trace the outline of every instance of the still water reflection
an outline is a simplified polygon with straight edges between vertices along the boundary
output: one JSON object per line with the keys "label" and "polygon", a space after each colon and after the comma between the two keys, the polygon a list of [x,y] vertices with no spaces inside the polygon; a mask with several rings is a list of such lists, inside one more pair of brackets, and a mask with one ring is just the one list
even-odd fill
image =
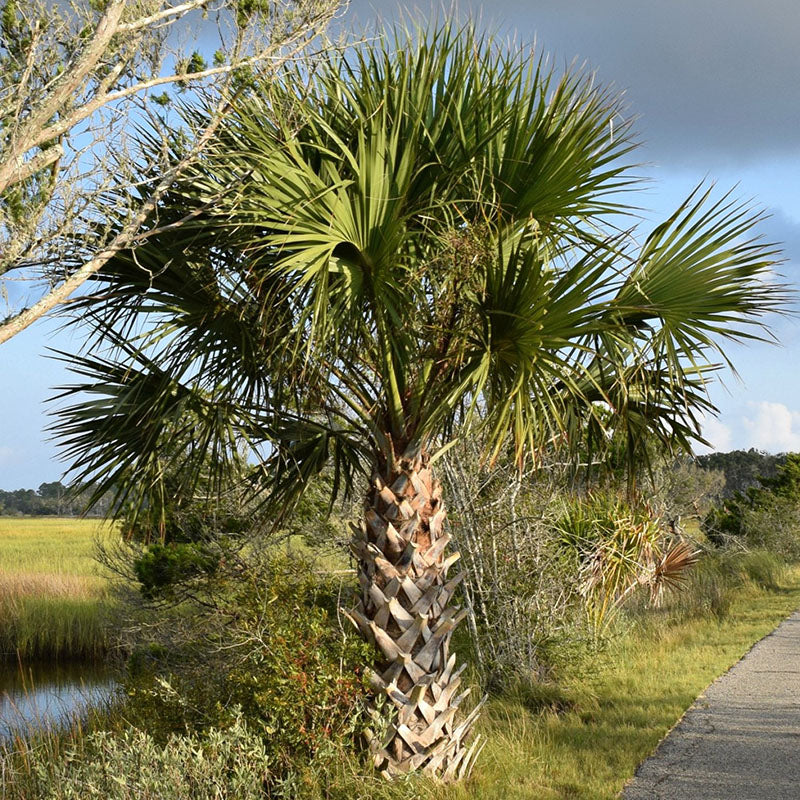
{"label": "still water reflection", "polygon": [[42,664],[26,664],[21,667],[17,663],[0,663],[0,739],[9,737],[14,731],[52,728],[83,712],[91,705],[97,705],[111,696],[115,686],[109,670],[101,664],[88,663]]}

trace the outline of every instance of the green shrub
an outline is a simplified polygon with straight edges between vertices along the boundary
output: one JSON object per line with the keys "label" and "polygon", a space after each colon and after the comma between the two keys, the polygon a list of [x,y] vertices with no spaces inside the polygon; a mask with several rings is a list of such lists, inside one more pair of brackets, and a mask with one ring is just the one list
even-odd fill
{"label": "green shrub", "polygon": [[263,800],[273,761],[261,737],[250,731],[242,719],[236,717],[226,729],[212,728],[197,736],[172,736],[162,745],[146,732],[133,728],[117,734],[101,731],[79,740],[61,758],[51,759],[47,751],[30,750],[25,775],[18,775],[13,779],[4,771],[0,787],[7,800],[154,800]]}
{"label": "green shrub", "polygon": [[771,551],[787,561],[794,562],[800,560],[800,500],[774,495],[766,495],[755,507],[742,509],[741,528],[746,544],[752,548]]}
{"label": "green shrub", "polygon": [[240,713],[253,733],[262,737],[278,776],[297,762],[313,758],[329,738],[354,745],[365,724],[363,669],[375,657],[372,649],[355,634],[345,636],[334,621],[339,583],[315,575],[311,562],[296,557],[272,556],[258,569],[237,574],[235,581],[223,582],[214,597],[214,612],[184,606],[165,612],[161,639],[141,642],[129,660],[127,677],[128,715],[135,725],[147,728],[162,743],[172,734],[197,732],[210,725],[224,727]]}
{"label": "green shrub", "polygon": [[174,596],[177,587],[182,587],[191,580],[213,576],[219,567],[220,555],[211,551],[208,547],[198,543],[171,543],[165,544],[156,543],[148,545],[133,566],[136,577],[140,584],[143,595],[149,599],[161,597],[170,598]]}

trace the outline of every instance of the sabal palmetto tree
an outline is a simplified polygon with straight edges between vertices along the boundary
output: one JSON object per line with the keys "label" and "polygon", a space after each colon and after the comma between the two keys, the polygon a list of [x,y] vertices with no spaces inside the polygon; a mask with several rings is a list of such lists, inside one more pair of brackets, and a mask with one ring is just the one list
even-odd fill
{"label": "sabal palmetto tree", "polygon": [[641,432],[684,445],[697,435],[698,414],[711,408],[702,385],[720,341],[763,334],[762,315],[785,302],[783,290],[763,278],[775,253],[748,236],[758,217],[740,205],[699,190],[639,248],[615,226],[628,210],[624,192],[637,184],[624,160],[632,144],[617,101],[581,74],[557,78],[525,50],[512,53],[466,29],[446,28],[363,45],[345,57],[331,55],[309,75],[287,71],[280,83],[246,92],[238,101],[212,153],[165,202],[139,250],[116,258],[100,278],[106,284],[83,305],[99,340],[111,346],[110,353],[76,358],[74,368],[89,380],[75,389],[97,394],[62,411],[59,428],[78,476],[131,495],[157,486],[165,458],[180,459],[187,477],[246,443],[265,466],[273,498],[286,499],[329,464],[335,492],[360,469],[369,476],[364,517],[353,540],[362,596],[351,617],[382,655],[373,690],[386,697],[391,719],[370,744],[376,765],[390,775],[418,768],[448,779],[466,773],[475,751],[464,743],[475,714],[459,718],[459,671],[447,645],[463,613],[450,603],[459,586],[434,460],[457,436],[483,425],[490,460],[509,445],[518,460],[543,448],[574,444],[590,430],[623,425],[634,439]]}

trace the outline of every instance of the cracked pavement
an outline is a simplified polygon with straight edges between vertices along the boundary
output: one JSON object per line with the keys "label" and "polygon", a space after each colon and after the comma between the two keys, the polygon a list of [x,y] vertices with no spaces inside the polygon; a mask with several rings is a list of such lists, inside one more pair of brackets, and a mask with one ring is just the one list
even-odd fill
{"label": "cracked pavement", "polygon": [[758,642],[747,655],[706,689],[648,759],[640,765],[633,780],[623,789],[622,800],[800,800],[800,611],[796,611],[767,637]]}

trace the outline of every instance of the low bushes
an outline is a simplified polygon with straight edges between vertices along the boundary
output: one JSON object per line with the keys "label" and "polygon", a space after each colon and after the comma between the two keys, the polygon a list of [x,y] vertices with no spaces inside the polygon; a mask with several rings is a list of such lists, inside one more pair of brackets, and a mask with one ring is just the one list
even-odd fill
{"label": "low bushes", "polygon": [[363,670],[373,660],[372,650],[356,635],[336,626],[337,600],[342,602],[340,582],[318,575],[307,558],[273,554],[236,569],[235,581],[223,563],[213,575],[204,595],[154,617],[152,608],[143,611],[149,618],[136,629],[136,639],[123,687],[127,695],[126,716],[135,726],[146,728],[160,743],[177,734],[193,734],[212,726],[226,728],[242,715],[253,734],[261,738],[272,765],[271,776],[283,779],[296,765],[316,758],[330,739],[345,747],[354,747],[365,723]]}
{"label": "low bushes", "polygon": [[35,751],[30,754],[29,768],[14,781],[4,781],[0,775],[0,787],[6,800],[29,800],[34,797],[43,800],[212,800],[262,800],[273,762],[261,737],[251,732],[241,718],[237,718],[225,729],[210,729],[201,735],[171,736],[163,745],[142,729],[128,729],[118,733],[99,731],[75,741],[61,758],[44,761]]}
{"label": "low bushes", "polygon": [[457,508],[451,511],[452,529],[465,566],[463,599],[468,611],[469,652],[479,681],[489,691],[501,691],[523,679],[544,681],[579,670],[594,659],[621,606],[639,593],[650,602],[659,601],[668,588],[680,589],[681,580],[696,559],[695,547],[678,537],[643,503],[628,500],[614,488],[581,493],[565,490],[565,476],[540,472],[521,476],[515,464],[486,465],[480,461],[479,450],[468,443],[452,450],[443,460],[442,470],[448,493],[456,498]]}
{"label": "low bushes", "polygon": [[582,608],[579,576],[574,566],[561,554],[555,527],[561,493],[556,485],[519,474],[515,464],[499,464],[490,468],[481,459],[479,446],[467,441],[447,454],[439,468],[446,487],[446,496],[454,498],[448,512],[456,549],[460,550],[464,574],[461,599],[469,613],[456,639],[473,665],[474,675],[483,688],[497,693],[520,678],[547,679],[553,668],[566,662],[573,663],[588,654],[591,637]]}
{"label": "low bushes", "polygon": [[[363,671],[373,660],[373,650],[354,633],[337,625],[337,606],[351,603],[339,580],[319,573],[309,558],[256,548],[249,555],[221,563],[202,587],[196,574],[185,576],[192,586],[191,596],[165,589],[165,595],[185,598],[178,604],[158,603],[153,588],[135,604],[129,596],[126,614],[118,602],[116,623],[122,649],[130,653],[120,687],[121,702],[105,716],[91,719],[91,736],[77,731],[54,734],[28,747],[19,741],[13,751],[0,752],[0,774],[7,782],[2,797],[63,800],[88,797],[133,798],[294,798],[307,789],[311,798],[336,776],[343,786],[352,786],[358,772],[372,776],[356,754],[361,752],[361,734],[367,720]],[[133,545],[129,552],[141,555],[142,549]]]}

